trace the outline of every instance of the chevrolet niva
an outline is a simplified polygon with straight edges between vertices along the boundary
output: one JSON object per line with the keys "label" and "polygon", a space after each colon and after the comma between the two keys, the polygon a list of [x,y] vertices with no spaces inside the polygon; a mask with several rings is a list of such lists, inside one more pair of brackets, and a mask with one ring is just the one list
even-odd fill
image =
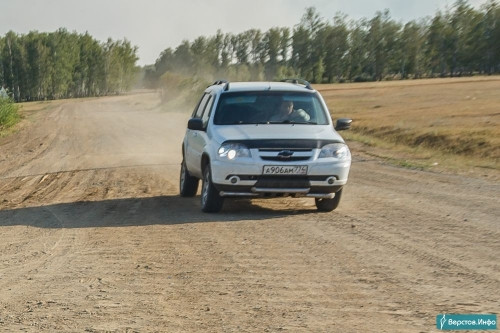
{"label": "chevrolet niva", "polygon": [[318,211],[333,211],[339,204],[343,187],[347,182],[351,161],[350,151],[338,131],[350,128],[351,119],[344,118],[338,119],[334,128],[327,106],[321,96],[307,81],[293,79],[282,82],[237,82],[217,81],[206,89],[188,122],[182,146],[182,160],[180,176],[180,196],[191,197],[196,195],[200,178],[202,180],[201,209],[205,212],[219,212],[222,208],[224,199],[232,197],[258,197],[269,198],[289,196],[314,198]]}

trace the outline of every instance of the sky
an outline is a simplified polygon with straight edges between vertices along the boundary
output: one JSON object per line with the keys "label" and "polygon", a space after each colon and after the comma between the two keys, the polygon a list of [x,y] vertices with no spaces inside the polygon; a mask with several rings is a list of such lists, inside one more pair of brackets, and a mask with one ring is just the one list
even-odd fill
{"label": "sky", "polygon": [[[87,32],[99,41],[127,39],[138,48],[138,65],[154,64],[162,51],[169,47],[174,49],[185,39],[192,41],[199,36],[211,37],[220,29],[225,33],[238,33],[251,29],[259,29],[264,32],[273,27],[292,27],[299,22],[307,7],[315,7],[320,15],[330,22],[337,12],[343,12],[350,19],[372,18],[377,11],[389,9],[392,19],[403,22],[435,15],[438,10],[444,10],[452,6],[456,0],[273,0],[92,0],[0,0],[0,37],[11,30],[22,35],[34,30],[41,32],[52,32],[60,28],[65,28],[71,32],[83,33]],[[469,0],[469,3],[477,8],[487,0]]]}

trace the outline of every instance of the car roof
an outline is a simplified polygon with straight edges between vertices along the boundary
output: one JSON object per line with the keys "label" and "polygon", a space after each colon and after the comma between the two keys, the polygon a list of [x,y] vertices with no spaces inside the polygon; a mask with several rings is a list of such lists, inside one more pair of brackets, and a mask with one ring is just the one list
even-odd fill
{"label": "car roof", "polygon": [[[308,92],[310,93],[316,91],[310,89],[303,85],[285,82],[231,82],[221,85],[209,86],[215,90],[224,90],[224,92],[234,92],[257,91],[279,91],[302,92]],[[225,85],[229,85],[228,89]]]}

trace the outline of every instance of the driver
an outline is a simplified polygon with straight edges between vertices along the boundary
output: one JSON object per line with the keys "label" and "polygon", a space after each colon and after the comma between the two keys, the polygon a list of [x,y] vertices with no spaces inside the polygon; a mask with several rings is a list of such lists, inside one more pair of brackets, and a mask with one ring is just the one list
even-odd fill
{"label": "driver", "polygon": [[301,109],[296,110],[292,101],[283,100],[279,107],[278,113],[271,116],[270,121],[287,122],[285,121],[296,122],[308,122],[310,119],[310,115],[305,111]]}

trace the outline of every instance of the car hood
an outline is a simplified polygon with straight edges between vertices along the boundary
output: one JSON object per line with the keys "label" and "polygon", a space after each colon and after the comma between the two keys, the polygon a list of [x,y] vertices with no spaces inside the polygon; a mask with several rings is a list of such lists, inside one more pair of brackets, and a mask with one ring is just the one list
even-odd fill
{"label": "car hood", "polygon": [[213,138],[220,143],[227,141],[270,140],[281,140],[285,139],[302,140],[310,140],[333,141],[344,142],[341,136],[333,129],[331,125],[313,125],[291,124],[261,124],[257,125],[221,125],[213,127]]}

